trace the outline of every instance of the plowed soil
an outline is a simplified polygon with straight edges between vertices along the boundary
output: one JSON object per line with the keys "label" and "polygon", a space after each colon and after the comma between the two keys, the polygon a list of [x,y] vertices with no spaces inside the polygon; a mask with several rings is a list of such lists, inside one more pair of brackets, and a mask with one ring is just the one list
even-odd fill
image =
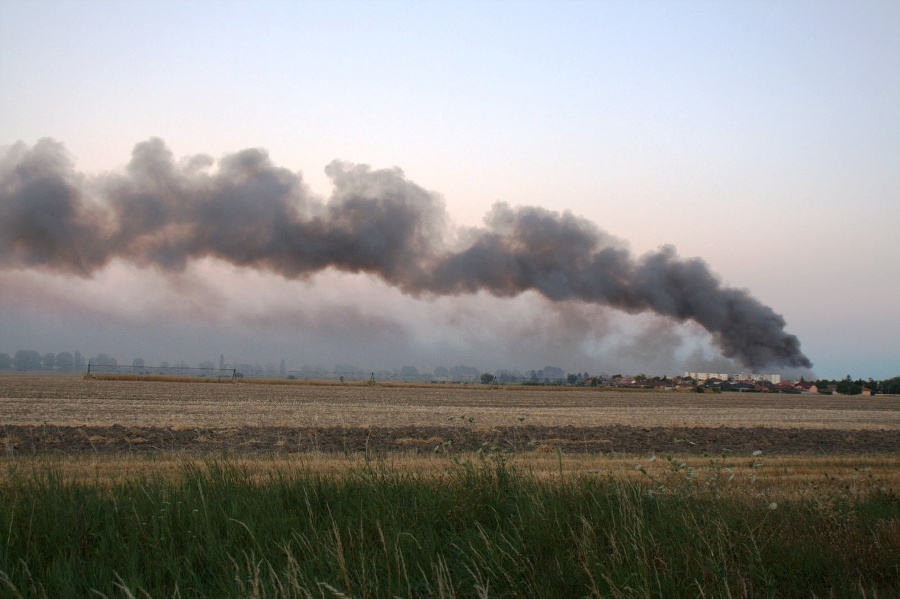
{"label": "plowed soil", "polygon": [[900,436],[895,432],[866,430],[741,428],[679,428],[615,426],[601,427],[548,426],[504,427],[487,430],[470,430],[447,427],[355,428],[335,427],[314,428],[242,427],[223,429],[199,429],[108,426],[28,426],[6,425],[4,429],[7,453],[18,454],[58,453],[63,454],[89,453],[108,454],[114,453],[181,452],[231,453],[368,452],[383,453],[393,451],[446,453],[478,451],[562,451],[566,453],[674,453],[718,455],[722,453],[748,454],[759,449],[767,454],[820,454],[900,453]]}
{"label": "plowed soil", "polygon": [[739,394],[699,394],[668,392],[627,393],[584,389],[489,389],[479,386],[374,387],[339,385],[226,384],[174,382],[84,380],[78,377],[5,375],[0,377],[0,449],[8,455],[47,454],[190,452],[215,453],[381,452],[560,451],[567,453],[732,453],[803,454],[900,453],[900,397],[857,397]]}

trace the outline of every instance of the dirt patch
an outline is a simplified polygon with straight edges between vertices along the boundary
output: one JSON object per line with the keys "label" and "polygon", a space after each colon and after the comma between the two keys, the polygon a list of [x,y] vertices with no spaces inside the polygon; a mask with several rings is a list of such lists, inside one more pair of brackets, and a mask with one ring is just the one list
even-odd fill
{"label": "dirt patch", "polygon": [[726,451],[736,454],[749,454],[757,450],[770,454],[822,454],[900,453],[900,436],[894,431],[863,430],[746,428],[634,427],[617,425],[601,427],[544,426],[500,427],[478,430],[453,427],[244,427],[219,428],[92,426],[34,426],[8,425],[3,427],[0,448],[8,455],[59,454],[103,454],[175,452],[234,453],[268,453],[287,454],[315,451],[327,453],[376,452],[451,453],[476,451],[517,452],[558,450],[565,453],[680,454],[719,454]]}

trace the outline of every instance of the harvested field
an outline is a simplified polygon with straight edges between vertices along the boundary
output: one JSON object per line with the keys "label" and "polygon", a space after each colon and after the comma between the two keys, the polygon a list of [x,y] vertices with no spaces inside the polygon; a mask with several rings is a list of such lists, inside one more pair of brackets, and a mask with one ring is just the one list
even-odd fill
{"label": "harvested field", "polygon": [[392,386],[249,384],[206,384],[182,382],[86,380],[71,376],[1,375],[0,380],[0,421],[6,454],[162,452],[174,451],[275,453],[376,451],[435,452],[493,450],[634,453],[718,453],[724,450],[745,454],[758,449],[771,454],[900,453],[900,398],[742,394],[701,394],[666,392],[624,392],[570,388],[487,388],[479,386]]}
{"label": "harvested field", "polygon": [[[643,483],[660,482],[670,485],[686,482],[721,482],[720,492],[788,499],[806,499],[845,493],[860,497],[882,490],[900,488],[900,454],[824,456],[771,455],[747,456],[728,455],[709,457],[685,455],[667,456],[571,453],[526,452],[503,456],[512,469],[549,481],[587,476]],[[86,484],[120,484],[135,478],[177,480],[190,467],[204,472],[217,467],[235,467],[248,473],[248,477],[261,486],[280,476],[295,476],[299,473],[339,477],[358,476],[373,470],[433,479],[446,477],[471,458],[429,453],[392,453],[384,459],[360,453],[342,454],[312,452],[297,454],[256,454],[236,453],[226,457],[167,453],[92,454],[86,453],[0,457],[0,486],[42,472],[52,472],[61,479]],[[490,460],[492,456],[482,455],[483,460]]]}

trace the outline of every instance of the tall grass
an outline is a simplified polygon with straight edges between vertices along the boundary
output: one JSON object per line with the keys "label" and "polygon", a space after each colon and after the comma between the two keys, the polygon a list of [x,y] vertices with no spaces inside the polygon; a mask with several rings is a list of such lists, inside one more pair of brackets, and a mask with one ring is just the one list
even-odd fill
{"label": "tall grass", "polygon": [[399,471],[382,462],[367,462],[340,476],[288,469],[269,472],[262,484],[253,468],[233,462],[212,461],[200,466],[186,464],[180,477],[141,475],[115,481],[69,481],[52,470],[9,473],[0,486],[0,594],[25,597],[455,597],[900,596],[900,498],[890,490],[774,503],[766,496],[723,494],[684,475],[641,483],[587,474],[540,478],[492,456],[472,461],[448,461],[445,472],[430,474]]}

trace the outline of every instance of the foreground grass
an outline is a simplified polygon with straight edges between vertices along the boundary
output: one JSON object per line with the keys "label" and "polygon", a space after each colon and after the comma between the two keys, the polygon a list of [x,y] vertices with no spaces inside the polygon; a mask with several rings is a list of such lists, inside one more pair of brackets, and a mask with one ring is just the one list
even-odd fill
{"label": "foreground grass", "polygon": [[797,596],[900,596],[900,497],[890,488],[873,483],[864,493],[834,488],[813,496],[776,497],[755,486],[731,488],[733,468],[722,466],[703,473],[674,460],[662,470],[644,473],[651,465],[641,464],[634,479],[594,472],[566,473],[561,462],[558,477],[541,476],[495,455],[466,461],[447,460],[431,471],[393,467],[389,462],[360,461],[338,474],[314,468],[273,468],[262,473],[251,464],[225,460],[183,464],[178,472],[145,472],[118,478],[65,477],[57,468],[10,468],[0,483],[0,591],[15,597],[197,597],[358,597]]}

